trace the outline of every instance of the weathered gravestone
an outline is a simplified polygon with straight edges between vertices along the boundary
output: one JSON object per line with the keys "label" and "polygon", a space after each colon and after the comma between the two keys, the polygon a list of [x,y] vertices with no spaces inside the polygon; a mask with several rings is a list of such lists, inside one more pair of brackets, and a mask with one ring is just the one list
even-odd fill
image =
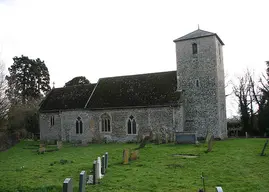
{"label": "weathered gravestone", "polygon": [[264,145],[263,149],[261,153],[261,156],[265,156],[265,153],[264,153],[268,143],[268,138]]}
{"label": "weathered gravestone", "polygon": [[97,159],[96,167],[97,165],[97,179],[100,180],[103,176],[101,173],[101,160],[99,156]]}
{"label": "weathered gravestone", "polygon": [[45,148],[45,144],[40,144],[39,151],[39,153],[44,153],[46,149]]}
{"label": "weathered gravestone", "polygon": [[139,151],[137,150],[133,151],[132,151],[130,156],[130,160],[137,160],[139,157]]}
{"label": "weathered gravestone", "polygon": [[129,162],[129,150],[128,149],[124,149],[123,152],[123,164],[128,164]]}
{"label": "weathered gravestone", "polygon": [[105,172],[105,157],[103,154],[101,161],[101,172],[104,176]]}
{"label": "weathered gravestone", "polygon": [[[93,173],[91,178],[91,174],[89,177],[89,179],[88,183],[90,184],[93,184],[94,185],[98,183],[97,178],[97,173],[98,169],[97,171],[97,164],[96,166],[97,162],[98,161],[94,161],[93,164],[92,173]],[[91,180],[92,179],[92,182]]]}
{"label": "weathered gravestone", "polygon": [[248,133],[246,131],[245,134],[246,138],[248,138]]}
{"label": "weathered gravestone", "polygon": [[57,149],[61,149],[62,147],[62,141],[57,141]]}
{"label": "weathered gravestone", "polygon": [[207,131],[205,142],[208,143],[212,135],[210,131]]}
{"label": "weathered gravestone", "polygon": [[216,192],[223,192],[222,187],[218,187],[220,186],[216,187]]}
{"label": "weathered gravestone", "polygon": [[79,192],[85,192],[86,190],[85,191],[86,179],[86,171],[81,171],[79,179]]}
{"label": "weathered gravestone", "polygon": [[174,133],[176,134],[176,143],[179,144],[196,144],[197,142],[197,136],[196,132],[178,132]]}
{"label": "weathered gravestone", "polygon": [[106,152],[105,155],[105,167],[107,170],[108,166],[108,152]]}
{"label": "weathered gravestone", "polygon": [[208,148],[207,152],[211,152],[212,150],[213,145],[213,141],[214,137],[213,138],[212,134],[208,142]]}
{"label": "weathered gravestone", "polygon": [[72,179],[70,178],[66,178],[63,183],[63,192],[73,192]]}

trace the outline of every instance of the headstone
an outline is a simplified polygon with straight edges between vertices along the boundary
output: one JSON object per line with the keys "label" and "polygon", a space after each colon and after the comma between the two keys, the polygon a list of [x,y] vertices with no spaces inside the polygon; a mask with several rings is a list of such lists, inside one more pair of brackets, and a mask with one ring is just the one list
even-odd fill
{"label": "headstone", "polygon": [[44,153],[46,149],[45,148],[45,144],[40,144],[39,151],[39,153]]}
{"label": "headstone", "polygon": [[62,141],[57,141],[57,148],[60,149],[62,148]]}
{"label": "headstone", "polygon": [[212,151],[213,143],[213,137],[212,134],[208,142],[208,150],[206,151],[211,152]]}
{"label": "headstone", "polygon": [[128,149],[124,149],[123,152],[123,164],[128,164],[129,162],[129,150]]}
{"label": "headstone", "polygon": [[197,142],[197,136],[196,132],[178,132],[174,133],[176,134],[176,143],[179,144],[196,144]]}
{"label": "headstone", "polygon": [[105,157],[103,154],[101,161],[101,172],[104,176],[105,172]]}
{"label": "headstone", "polygon": [[105,155],[105,167],[107,170],[108,166],[108,152],[106,152]]}
{"label": "headstone", "polygon": [[92,184],[94,185],[97,184],[97,161],[94,161],[93,164],[93,170],[92,168],[93,174],[93,180]]}
{"label": "headstone", "polygon": [[216,192],[223,192],[222,187],[216,187]]}
{"label": "headstone", "polygon": [[99,156],[97,159],[97,165],[96,163],[97,169],[97,178],[98,180],[102,178],[103,176],[101,173],[101,160]]}
{"label": "headstone", "polygon": [[137,160],[139,157],[139,152],[140,151],[136,150],[132,152],[131,151],[130,160]]}
{"label": "headstone", "polygon": [[86,171],[81,171],[79,179],[79,192],[85,192],[86,178]]}
{"label": "headstone", "polygon": [[93,184],[93,175],[89,175],[88,179],[87,184]]}
{"label": "headstone", "polygon": [[63,183],[63,192],[73,192],[72,179],[70,178],[66,178]]}
{"label": "headstone", "polygon": [[268,138],[264,145],[263,149],[261,153],[261,156],[265,156],[265,153],[264,153],[268,143]]}
{"label": "headstone", "polygon": [[205,142],[208,143],[212,135],[210,131],[207,131]]}
{"label": "headstone", "polygon": [[245,134],[246,138],[248,138],[248,133],[246,131]]}

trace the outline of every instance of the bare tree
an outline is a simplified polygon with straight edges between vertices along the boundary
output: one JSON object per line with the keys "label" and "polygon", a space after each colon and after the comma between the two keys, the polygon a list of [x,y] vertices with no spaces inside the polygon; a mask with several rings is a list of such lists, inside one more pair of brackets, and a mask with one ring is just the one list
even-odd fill
{"label": "bare tree", "polygon": [[5,66],[3,62],[1,60],[0,63],[0,126],[3,125],[4,121],[6,120],[8,108],[9,107],[9,103],[7,97],[5,93],[6,87],[7,89],[7,84],[5,80]]}

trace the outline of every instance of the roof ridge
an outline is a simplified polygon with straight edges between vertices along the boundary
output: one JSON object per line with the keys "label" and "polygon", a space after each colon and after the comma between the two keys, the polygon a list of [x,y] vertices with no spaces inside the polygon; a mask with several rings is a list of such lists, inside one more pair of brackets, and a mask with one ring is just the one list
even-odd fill
{"label": "roof ridge", "polygon": [[99,78],[102,79],[114,78],[127,77],[131,77],[143,75],[157,74],[166,73],[172,72],[176,72],[176,70],[170,70],[172,71],[167,71],[157,72],[143,73],[139,74],[127,75],[116,76],[106,77]]}

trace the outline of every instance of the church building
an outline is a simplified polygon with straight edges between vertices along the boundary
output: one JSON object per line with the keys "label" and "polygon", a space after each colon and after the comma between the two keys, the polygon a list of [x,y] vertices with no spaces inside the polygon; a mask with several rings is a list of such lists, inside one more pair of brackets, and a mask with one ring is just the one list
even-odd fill
{"label": "church building", "polygon": [[105,139],[109,141],[123,142],[134,141],[149,133],[158,134],[168,134],[172,135],[176,132],[195,132],[198,138],[204,138],[208,132],[211,132],[215,138],[223,139],[227,137],[227,132],[225,98],[224,68],[222,47],[224,44],[217,34],[198,29],[186,35],[174,40],[176,51],[177,70],[154,73],[123,76],[100,78],[96,84],[81,85],[52,89],[41,103],[39,111],[40,135],[40,140],[54,140],[71,141],[92,142]]}

